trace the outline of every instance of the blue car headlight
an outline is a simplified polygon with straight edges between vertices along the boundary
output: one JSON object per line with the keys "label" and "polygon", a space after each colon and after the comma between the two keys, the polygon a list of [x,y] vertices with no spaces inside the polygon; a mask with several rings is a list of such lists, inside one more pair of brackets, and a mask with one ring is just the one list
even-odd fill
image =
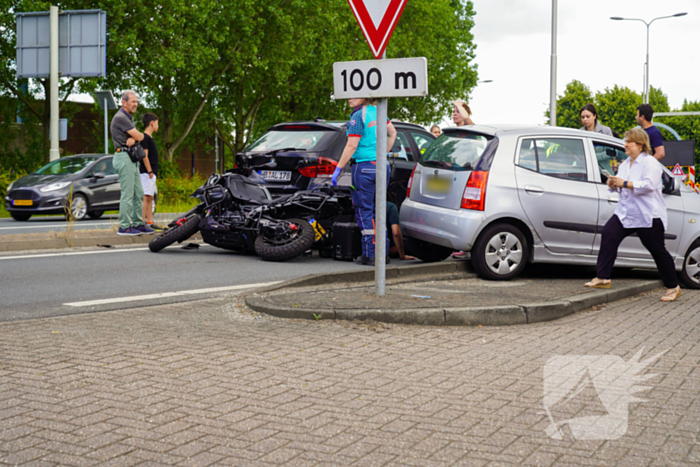
{"label": "blue car headlight", "polygon": [[60,182],[54,183],[40,189],[40,191],[44,193],[57,190],[62,189],[70,185],[71,183],[70,181],[66,181],[64,182]]}

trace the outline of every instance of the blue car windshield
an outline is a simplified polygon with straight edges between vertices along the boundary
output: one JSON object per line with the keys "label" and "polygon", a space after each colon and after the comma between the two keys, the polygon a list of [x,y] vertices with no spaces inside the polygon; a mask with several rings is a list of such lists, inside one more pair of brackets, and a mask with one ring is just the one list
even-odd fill
{"label": "blue car windshield", "polygon": [[301,131],[297,130],[291,131],[287,131],[275,130],[269,131],[245,149],[245,152],[253,151],[258,152],[263,152],[281,149],[295,149],[305,151],[316,152],[324,150],[334,138],[338,134],[334,131],[314,130],[309,129]]}
{"label": "blue car windshield", "polygon": [[35,174],[42,175],[63,175],[74,174],[82,170],[95,161],[96,157],[78,157],[74,158],[61,158],[50,163],[42,167],[35,172]]}
{"label": "blue car windshield", "polygon": [[456,132],[452,131],[442,135],[429,146],[419,161],[422,166],[433,167],[456,171],[471,170],[472,166],[479,158],[483,153],[492,137],[476,133],[466,132]]}

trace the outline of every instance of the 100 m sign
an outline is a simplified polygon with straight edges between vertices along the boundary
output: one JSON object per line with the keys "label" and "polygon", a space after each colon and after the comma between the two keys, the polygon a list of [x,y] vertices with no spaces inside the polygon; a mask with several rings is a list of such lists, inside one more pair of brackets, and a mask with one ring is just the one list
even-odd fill
{"label": "100 m sign", "polygon": [[334,94],[336,99],[354,98],[399,97],[422,96],[427,95],[427,62],[425,58],[411,58],[407,59],[375,60],[350,62],[335,62],[334,67]]}

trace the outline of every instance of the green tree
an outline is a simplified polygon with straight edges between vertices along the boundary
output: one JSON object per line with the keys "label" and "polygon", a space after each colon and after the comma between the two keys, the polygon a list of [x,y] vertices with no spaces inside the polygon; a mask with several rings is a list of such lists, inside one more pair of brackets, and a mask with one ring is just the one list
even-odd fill
{"label": "green tree", "polygon": [[[61,0],[56,3],[62,10],[103,9],[107,12],[107,78],[73,80],[62,83],[63,99],[73,90],[89,93],[98,88],[120,91],[133,88],[142,98],[143,107],[154,110],[160,117],[161,131],[157,134],[165,159],[171,160],[177,149],[193,145],[200,136],[210,136],[218,130],[232,152],[238,151],[269,125],[283,120],[308,119],[319,115],[328,118],[347,118],[346,103],[332,101],[332,62],[371,58],[368,47],[345,0],[233,0],[227,3],[216,0],[156,0],[150,3],[139,0]],[[467,98],[476,81],[472,30],[474,13],[472,2],[465,0],[412,0],[406,7],[388,50],[388,57],[426,56],[429,64],[430,96],[423,99],[391,99],[390,116],[426,123],[442,115],[455,97]],[[12,59],[0,63],[0,95],[10,95],[24,103],[43,128],[42,144],[47,148],[48,104],[38,102],[45,92],[45,82],[33,79],[28,96],[22,96],[14,75]],[[47,11],[50,3],[33,0],[0,0],[7,7],[2,9],[2,52],[4,57],[14,57],[15,11]]]}
{"label": "green tree", "polygon": [[641,95],[634,91],[626,87],[621,87],[616,85],[612,88],[606,88],[605,91],[596,93],[595,99],[597,112],[601,122],[609,127],[614,131],[621,135],[626,131],[636,125],[635,117],[636,113],[636,107],[642,103]]}
{"label": "green tree", "polygon": [[[581,108],[588,103],[593,103],[593,96],[589,87],[577,80],[572,80],[566,87],[564,94],[557,98],[557,126],[572,128],[580,128],[582,125],[579,113]],[[549,122],[549,109],[545,111],[546,122]]]}
{"label": "green tree", "polygon": [[655,112],[670,112],[670,106],[668,102],[668,97],[661,89],[650,86],[650,97],[649,102],[652,106]]}
{"label": "green tree", "polygon": [[[345,101],[332,101],[333,88],[332,63],[338,61],[367,60],[373,58],[347,3],[342,0],[308,1],[289,25],[285,37],[269,41],[259,51],[260,60],[254,63],[217,97],[218,122],[223,136],[233,133],[234,137],[228,144],[235,151],[240,150],[269,126],[280,121],[305,120],[320,116],[326,119],[347,119],[349,110]],[[472,3],[464,0],[413,0],[407,4],[387,50],[387,58],[423,56],[428,60],[430,96],[425,98],[389,99],[389,117],[425,123],[435,120],[446,113],[455,97],[467,98],[477,79],[476,67],[473,62],[474,48],[471,32],[474,13]],[[287,67],[274,66],[279,60],[280,54],[286,57]],[[289,48],[305,52],[289,58]],[[302,30],[295,29],[298,25],[303,25]]]}

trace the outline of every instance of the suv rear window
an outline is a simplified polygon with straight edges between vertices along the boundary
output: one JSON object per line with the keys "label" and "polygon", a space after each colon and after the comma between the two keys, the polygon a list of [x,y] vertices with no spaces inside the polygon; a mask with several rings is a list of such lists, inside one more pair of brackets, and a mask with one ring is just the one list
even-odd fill
{"label": "suv rear window", "polygon": [[493,137],[477,133],[458,131],[451,131],[443,134],[431,144],[421,158],[420,164],[424,166],[435,167],[454,171],[471,170],[476,161],[481,157]]}
{"label": "suv rear window", "polygon": [[318,129],[300,130],[295,129],[287,131],[277,130],[269,131],[262,136],[245,149],[246,152],[251,151],[262,152],[283,149],[295,149],[315,152],[324,150],[338,133],[334,131],[326,131]]}

